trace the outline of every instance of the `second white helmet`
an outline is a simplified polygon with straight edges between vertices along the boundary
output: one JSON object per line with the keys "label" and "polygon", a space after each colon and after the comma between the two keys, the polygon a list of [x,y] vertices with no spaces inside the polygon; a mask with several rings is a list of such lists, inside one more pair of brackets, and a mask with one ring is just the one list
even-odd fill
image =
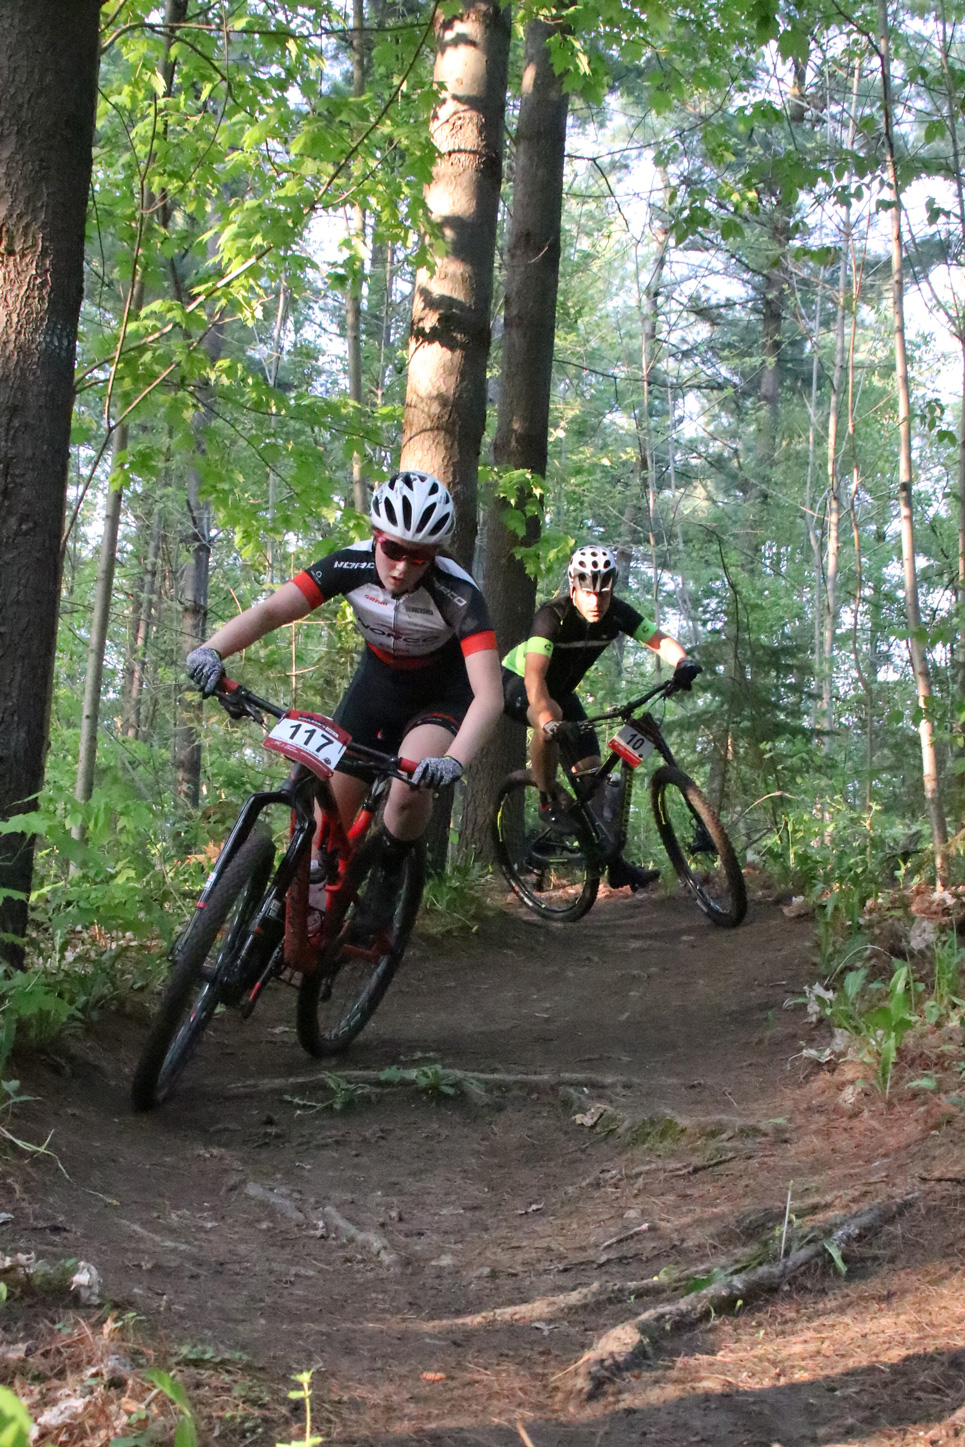
{"label": "second white helmet", "polygon": [[572,555],[568,565],[567,574],[570,585],[594,591],[600,591],[613,586],[617,572],[617,562],[615,553],[609,548],[593,545],[585,545],[576,549]]}
{"label": "second white helmet", "polygon": [[406,542],[437,545],[443,543],[453,536],[456,523],[454,506],[450,493],[434,475],[415,470],[406,470],[396,474],[376,489],[370,504],[370,519],[374,527]]}

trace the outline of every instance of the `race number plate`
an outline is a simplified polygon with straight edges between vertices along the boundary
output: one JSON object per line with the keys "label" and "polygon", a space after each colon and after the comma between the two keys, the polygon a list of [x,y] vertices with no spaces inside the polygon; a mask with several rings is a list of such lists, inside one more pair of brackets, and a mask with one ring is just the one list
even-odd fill
{"label": "race number plate", "polygon": [[321,778],[330,777],[350,741],[350,736],[328,717],[305,712],[291,711],[277,723],[264,740],[264,747],[279,753],[294,762],[303,764]]}
{"label": "race number plate", "polygon": [[639,766],[654,749],[654,743],[632,723],[627,723],[609,742],[609,748],[634,769]]}

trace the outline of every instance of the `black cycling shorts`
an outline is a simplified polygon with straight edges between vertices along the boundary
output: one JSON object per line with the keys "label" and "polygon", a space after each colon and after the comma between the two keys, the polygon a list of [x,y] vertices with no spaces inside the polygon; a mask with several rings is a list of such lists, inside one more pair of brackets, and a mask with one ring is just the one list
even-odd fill
{"label": "black cycling shorts", "polygon": [[446,729],[455,736],[474,696],[460,653],[453,658],[447,650],[445,659],[436,659],[422,667],[403,669],[387,666],[367,646],[363,652],[354,675],[335,711],[334,718],[359,744],[391,754],[397,754],[404,737],[417,725],[431,723]]}
{"label": "black cycling shorts", "polygon": [[[527,713],[528,701],[523,677],[504,667],[502,673],[504,700],[504,713],[510,718],[524,725],[528,723]],[[599,741],[595,729],[588,725],[578,731],[574,742],[577,759],[600,755]],[[570,692],[555,700],[561,708],[563,719],[569,722],[580,722],[586,720],[587,714],[576,692]]]}

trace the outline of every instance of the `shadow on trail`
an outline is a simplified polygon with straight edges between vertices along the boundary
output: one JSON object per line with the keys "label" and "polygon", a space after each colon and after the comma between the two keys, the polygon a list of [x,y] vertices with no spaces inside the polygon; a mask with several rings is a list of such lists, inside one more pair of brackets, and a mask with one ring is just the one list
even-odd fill
{"label": "shadow on trail", "polygon": [[[524,1425],[534,1447],[631,1447],[644,1439],[668,1447],[705,1443],[720,1447],[813,1447],[868,1439],[868,1434],[943,1420],[962,1405],[965,1394],[965,1330],[960,1344],[944,1350],[908,1355],[893,1362],[878,1362],[834,1374],[767,1387],[698,1391],[653,1405],[616,1407],[610,1414],[581,1423],[541,1418],[526,1419]],[[514,1425],[485,1427],[437,1429],[423,1433],[354,1438],[352,1447],[519,1447],[523,1439]],[[965,1421],[957,1428],[965,1441]]]}

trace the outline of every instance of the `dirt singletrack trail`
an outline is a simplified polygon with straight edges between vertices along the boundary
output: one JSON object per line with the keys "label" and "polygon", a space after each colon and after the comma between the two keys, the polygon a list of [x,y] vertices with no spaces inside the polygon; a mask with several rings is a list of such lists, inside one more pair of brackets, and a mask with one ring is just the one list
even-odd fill
{"label": "dirt singletrack trail", "polygon": [[[317,1107],[332,1094],[294,1040],[294,995],[273,987],[250,1022],[219,1017],[173,1101],[154,1116],[132,1116],[126,1093],[143,1026],[113,1017],[73,1046],[61,1068],[40,1062],[23,1081],[37,1099],[17,1112],[19,1133],[50,1140],[67,1174],[38,1159],[2,1195],[5,1248],[80,1256],[99,1267],[107,1296],[157,1324],[169,1340],[241,1350],[285,1390],[290,1373],[314,1367],[318,1426],[327,1441],[378,1447],[506,1447],[529,1438],[535,1447],[628,1447],[629,1443],[803,1444],[917,1442],[965,1400],[961,1187],[946,1185],[883,1233],[844,1281],[825,1275],[742,1314],[673,1340],[654,1362],[591,1402],[573,1398],[572,1366],[600,1332],[640,1310],[624,1297],[581,1305],[551,1302],[519,1323],[479,1320],[480,1313],[588,1287],[649,1279],[666,1268],[723,1262],[782,1217],[789,1181],[801,1212],[853,1207],[961,1173],[961,1120],[932,1100],[844,1105],[841,1087],[799,1056],[804,1012],[783,1007],[814,975],[810,921],[787,920],[773,903],[757,901],[740,930],[714,930],[684,898],[607,896],[578,925],[548,926],[515,909],[490,919],[471,937],[416,943],[371,1025],[332,1071],[439,1063],[454,1070],[522,1076],[567,1073],[610,1083],[561,1089],[527,1084],[457,1098],[393,1087],[334,1111]],[[624,1130],[610,1135],[591,1123],[605,1105]]]}

